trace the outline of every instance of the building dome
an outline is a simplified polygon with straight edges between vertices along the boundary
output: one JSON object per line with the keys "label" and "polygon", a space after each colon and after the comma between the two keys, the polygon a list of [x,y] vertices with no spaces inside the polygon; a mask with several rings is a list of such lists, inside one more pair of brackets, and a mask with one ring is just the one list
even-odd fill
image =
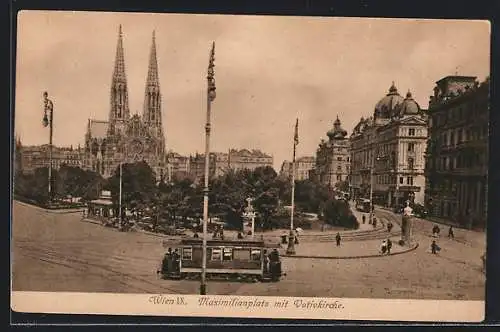
{"label": "building dome", "polygon": [[404,99],[398,92],[398,91],[393,81],[392,84],[387,95],[380,100],[375,106],[374,117],[377,118],[384,118],[388,119],[391,118],[397,106],[403,103]]}
{"label": "building dome", "polygon": [[403,102],[399,107],[399,116],[408,115],[416,115],[420,113],[420,108],[418,104],[412,97],[412,95],[410,91],[409,90]]}
{"label": "building dome", "polygon": [[327,136],[331,139],[329,140],[338,139],[342,139],[346,137],[348,132],[341,127],[341,123],[338,117],[338,115],[335,121],[333,128],[328,131],[327,134]]}

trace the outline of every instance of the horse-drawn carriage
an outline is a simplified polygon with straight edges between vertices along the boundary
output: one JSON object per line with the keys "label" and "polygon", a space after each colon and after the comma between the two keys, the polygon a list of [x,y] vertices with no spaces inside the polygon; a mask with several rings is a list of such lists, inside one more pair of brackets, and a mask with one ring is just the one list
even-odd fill
{"label": "horse-drawn carriage", "polygon": [[[262,241],[210,239],[207,244],[206,275],[207,279],[243,280],[260,281],[279,281],[284,274],[281,267],[281,260],[277,250],[278,246],[269,245]],[[196,279],[201,275],[203,254],[202,239],[198,238],[182,239],[177,242],[164,242],[163,246],[169,248],[164,257],[158,272],[163,279]]]}

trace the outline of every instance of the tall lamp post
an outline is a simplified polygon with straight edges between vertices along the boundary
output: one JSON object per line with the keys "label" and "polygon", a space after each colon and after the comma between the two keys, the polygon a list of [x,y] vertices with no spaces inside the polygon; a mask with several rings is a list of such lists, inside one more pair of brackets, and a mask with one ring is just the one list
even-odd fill
{"label": "tall lamp post", "polygon": [[[122,224],[122,206],[123,186],[123,161],[124,160],[120,159],[119,166],[119,208],[118,215],[119,227],[121,230]],[[117,147],[116,146],[112,149],[116,152],[118,151]]]}
{"label": "tall lamp post", "polygon": [[200,295],[206,295],[206,275],[207,253],[207,237],[208,209],[209,178],[210,147],[211,117],[211,104],[214,100],[216,96],[216,91],[214,73],[215,47],[215,43],[214,41],[210,52],[209,63],[207,73],[207,101],[206,124],[205,129],[206,135],[205,158],[205,170],[204,193],[203,216],[203,240],[202,246],[203,250]]}
{"label": "tall lamp post", "polygon": [[48,97],[48,93],[44,91],[43,96],[44,107],[43,126],[45,127],[49,126],[49,156],[48,179],[48,189],[49,203],[52,199],[52,151],[53,129],[53,103]]}
{"label": "tall lamp post", "polygon": [[295,248],[294,220],[295,190],[295,174],[296,152],[296,148],[299,142],[298,135],[298,118],[296,121],[294,136],[293,152],[292,169],[292,179],[291,202],[291,210],[290,231],[288,245],[286,253],[289,255],[293,255],[296,253]]}
{"label": "tall lamp post", "polygon": [[373,181],[374,175],[375,161],[379,161],[381,159],[378,157],[372,159],[372,164],[370,168],[370,198],[369,196],[370,204],[369,221],[369,225],[373,223],[373,212],[374,208],[373,199]]}

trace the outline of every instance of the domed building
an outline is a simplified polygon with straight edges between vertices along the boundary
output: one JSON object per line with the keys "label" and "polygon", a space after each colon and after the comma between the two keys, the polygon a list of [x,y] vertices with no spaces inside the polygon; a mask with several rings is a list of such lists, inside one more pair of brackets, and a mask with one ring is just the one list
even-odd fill
{"label": "domed building", "polygon": [[316,164],[315,175],[319,181],[333,188],[345,181],[349,181],[350,163],[349,146],[349,142],[347,138],[348,134],[346,130],[342,128],[338,115],[331,128],[326,134],[329,140],[322,139],[318,147],[316,154]]}
{"label": "domed building", "polygon": [[351,184],[354,198],[370,198],[370,187],[374,203],[391,207],[399,206],[408,200],[415,203],[424,203],[425,182],[424,171],[425,164],[424,155],[426,147],[427,131],[427,124],[426,113],[413,98],[410,90],[403,98],[399,93],[393,81],[387,93],[376,103],[371,117],[361,118],[355,126],[349,139],[351,151]]}

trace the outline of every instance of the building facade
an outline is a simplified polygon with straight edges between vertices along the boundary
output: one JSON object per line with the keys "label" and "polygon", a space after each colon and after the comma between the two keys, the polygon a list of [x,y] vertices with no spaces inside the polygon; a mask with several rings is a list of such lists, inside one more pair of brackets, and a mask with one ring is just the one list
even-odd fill
{"label": "building facade", "polygon": [[[19,169],[24,173],[33,173],[38,168],[49,167],[49,145],[48,145],[34,146],[29,146],[21,147],[20,152],[20,156]],[[70,147],[60,147],[52,146],[52,169],[58,169],[63,165],[74,167],[82,167],[82,161],[83,149]]]}
{"label": "building facade", "polygon": [[[253,150],[243,149],[239,150],[235,149],[230,149],[227,153],[215,152],[210,153],[209,177],[218,177],[226,174],[229,170],[236,171],[246,169],[253,170],[259,167],[273,167],[273,157],[259,150]],[[189,157],[190,169],[189,173],[191,178],[198,182],[203,181],[204,177],[205,161],[205,154],[196,154]]]}
{"label": "building facade", "polygon": [[429,127],[430,133],[428,143],[426,173],[427,179],[426,202],[432,215],[453,220],[469,227],[485,227],[487,214],[488,142],[489,78],[480,84],[475,77],[465,76],[447,76],[437,82],[429,103]]}
{"label": "building facade", "polygon": [[[304,156],[297,159],[295,165],[295,179],[299,181],[310,179],[312,173],[314,172],[316,164],[315,158],[310,156]],[[280,176],[287,178],[292,176],[293,168],[292,162],[285,160],[282,164],[280,171]]]}
{"label": "building facade", "polygon": [[182,179],[188,177],[190,172],[190,158],[186,156],[183,156],[177,153],[170,151],[167,155],[167,173],[166,180],[171,183],[175,179]]}
{"label": "building facade", "polygon": [[145,160],[155,173],[158,180],[163,178],[166,174],[166,162],[165,137],[163,132],[162,115],[162,104],[159,80],[155,36],[153,31],[152,45],[150,50],[148,72],[145,87],[143,112],[141,116],[137,114],[131,115],[129,108],[128,88],[125,67],[124,52],[122,30],[120,25],[115,61],[110,90],[110,109],[107,121],[89,119],[86,132],[83,164],[84,168],[95,171],[106,177],[112,176],[121,163],[131,163]]}
{"label": "building facade", "polygon": [[344,181],[349,181],[350,167],[350,143],[347,137],[347,131],[342,128],[338,115],[332,127],[327,133],[328,141],[322,140],[316,152],[316,158],[315,173],[316,179],[320,182],[333,188],[338,184]]}
{"label": "building facade", "polygon": [[376,105],[373,115],[366,119],[362,118],[356,125],[350,138],[351,156],[351,184],[354,198],[362,197],[369,198],[370,185],[372,186],[374,203],[391,207],[400,205],[407,201],[424,204],[425,180],[424,168],[425,164],[425,154],[427,135],[427,118],[426,111],[421,109],[408,90],[406,98],[402,97],[393,83],[388,92]]}

